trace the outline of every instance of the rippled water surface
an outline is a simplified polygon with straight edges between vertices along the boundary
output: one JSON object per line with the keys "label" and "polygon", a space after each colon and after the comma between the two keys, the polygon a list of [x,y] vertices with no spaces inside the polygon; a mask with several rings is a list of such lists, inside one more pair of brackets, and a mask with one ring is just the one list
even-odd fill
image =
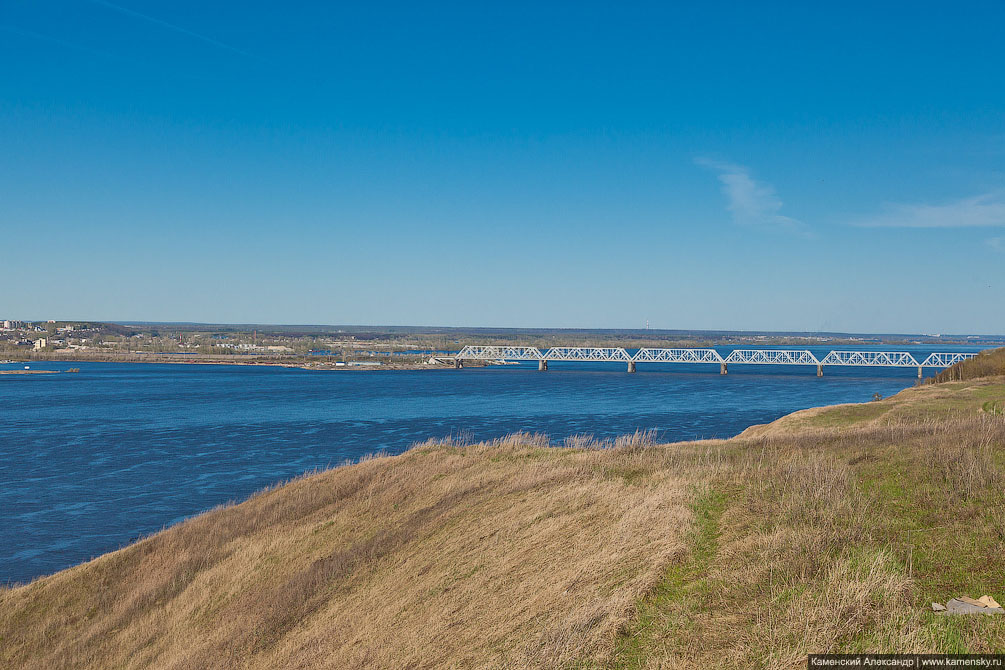
{"label": "rippled water surface", "polygon": [[[876,393],[889,395],[915,383],[915,369],[827,369],[822,379],[810,367],[732,366],[728,376],[719,376],[717,366],[677,366],[640,364],[638,374],[626,374],[623,364],[550,364],[550,371],[540,374],[533,365],[429,371],[354,371],[320,372],[269,367],[79,363],[79,374],[0,375],[0,581],[23,581],[79,563],[186,517],[312,469],[336,465],[379,450],[397,453],[426,438],[460,434],[481,441],[517,431],[543,432],[557,440],[577,433],[606,437],[652,428],[667,440],[732,436],[750,425],[770,421],[794,410],[826,404],[867,401]],[[34,364],[32,368],[66,370],[67,364]]]}

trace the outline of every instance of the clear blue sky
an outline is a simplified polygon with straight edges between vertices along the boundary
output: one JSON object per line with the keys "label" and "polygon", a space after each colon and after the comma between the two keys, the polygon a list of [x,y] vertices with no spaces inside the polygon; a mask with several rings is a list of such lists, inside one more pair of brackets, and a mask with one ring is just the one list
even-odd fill
{"label": "clear blue sky", "polygon": [[1005,3],[804,3],[498,3],[229,3],[78,0],[4,3],[0,11],[0,317],[223,322],[608,327],[676,328],[1005,333]]}

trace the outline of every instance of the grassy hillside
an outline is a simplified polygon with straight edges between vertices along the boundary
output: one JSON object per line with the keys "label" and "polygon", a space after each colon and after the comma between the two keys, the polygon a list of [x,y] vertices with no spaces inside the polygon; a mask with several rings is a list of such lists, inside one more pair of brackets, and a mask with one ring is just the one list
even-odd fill
{"label": "grassy hillside", "polygon": [[1005,420],[994,408],[1005,403],[1005,378],[921,386],[883,401],[800,412],[727,441],[658,445],[640,434],[604,448],[584,439],[553,449],[528,434],[482,445],[425,444],[404,454],[310,475],[236,505],[207,513],[112,554],[20,587],[0,591],[0,667],[49,668],[245,668],[500,667],[638,668],[727,666],[805,667],[805,653],[824,650],[1005,651],[1005,617],[936,617],[929,604],[963,594],[1005,596]]}
{"label": "grassy hillside", "polygon": [[962,362],[942,371],[930,380],[934,383],[940,383],[950,381],[961,381],[992,376],[1005,375],[1005,348],[984,351],[974,358]]}

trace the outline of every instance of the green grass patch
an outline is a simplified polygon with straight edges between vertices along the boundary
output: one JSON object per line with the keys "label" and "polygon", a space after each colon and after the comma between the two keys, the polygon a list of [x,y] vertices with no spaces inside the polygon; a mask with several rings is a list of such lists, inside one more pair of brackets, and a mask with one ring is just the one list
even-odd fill
{"label": "green grass patch", "polygon": [[888,412],[892,408],[892,404],[877,402],[853,405],[841,406],[822,412],[808,419],[805,424],[816,427],[841,427],[876,419]]}
{"label": "green grass patch", "polygon": [[599,473],[606,479],[621,479],[625,485],[630,485],[637,484],[646,477],[646,472],[643,468],[624,466],[605,466],[598,468]]}
{"label": "green grass patch", "polygon": [[[1002,549],[1005,544],[1005,494],[996,487],[979,488],[972,497],[962,496],[944,476],[942,463],[927,460],[913,449],[894,446],[884,450],[884,456],[856,468],[860,486],[871,493],[876,509],[870,520],[876,539],[890,546],[913,581],[912,602],[924,615],[924,632],[934,647],[945,653],[983,652],[987,640],[1003,639],[1005,617],[937,617],[929,611],[932,602],[944,603],[951,598],[965,595],[976,598],[989,593],[997,598],[1002,594],[1005,559]],[[1004,454],[998,451],[995,461],[1000,464]]]}
{"label": "green grass patch", "polygon": [[989,414],[998,416],[1001,415],[1005,415],[1005,400],[987,400],[982,405],[982,410]]}
{"label": "green grass patch", "polygon": [[670,565],[663,578],[652,592],[639,602],[635,621],[617,640],[614,659],[611,667],[619,669],[642,668],[652,653],[657,633],[665,634],[664,626],[694,626],[692,617],[665,616],[666,612],[689,606],[686,600],[699,598],[712,588],[708,575],[710,566],[718,551],[720,531],[720,520],[727,503],[727,496],[723,492],[710,489],[698,494],[690,505],[695,523],[689,537],[690,550],[684,561]]}
{"label": "green grass patch", "polygon": [[[966,414],[997,406],[1005,410],[1005,385],[998,383],[975,385],[945,383],[926,388],[930,394],[896,404],[894,413],[898,419],[912,421],[927,420],[950,417],[957,414]],[[967,388],[951,388],[955,386]]]}

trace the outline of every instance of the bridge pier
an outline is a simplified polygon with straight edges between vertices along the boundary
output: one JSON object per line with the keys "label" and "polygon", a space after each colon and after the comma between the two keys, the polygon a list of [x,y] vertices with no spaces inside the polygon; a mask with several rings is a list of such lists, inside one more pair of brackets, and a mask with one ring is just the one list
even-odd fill
{"label": "bridge pier", "polygon": [[630,373],[635,373],[636,371],[636,365],[635,361],[629,361],[628,364],[627,372]]}
{"label": "bridge pier", "polygon": [[459,369],[463,368],[461,359],[455,357],[454,362],[454,369]]}
{"label": "bridge pier", "polygon": [[823,368],[822,364],[818,364],[817,367],[817,376],[822,378],[823,374]]}
{"label": "bridge pier", "polygon": [[921,379],[923,376],[923,367],[919,365],[918,368],[918,379]]}
{"label": "bridge pier", "polygon": [[720,366],[720,374],[723,375],[727,375],[728,373],[727,363],[723,362],[722,362]]}
{"label": "bridge pier", "polygon": [[538,370],[541,371],[547,371],[548,369],[548,364],[547,360],[543,359],[539,360],[539,365]]}

